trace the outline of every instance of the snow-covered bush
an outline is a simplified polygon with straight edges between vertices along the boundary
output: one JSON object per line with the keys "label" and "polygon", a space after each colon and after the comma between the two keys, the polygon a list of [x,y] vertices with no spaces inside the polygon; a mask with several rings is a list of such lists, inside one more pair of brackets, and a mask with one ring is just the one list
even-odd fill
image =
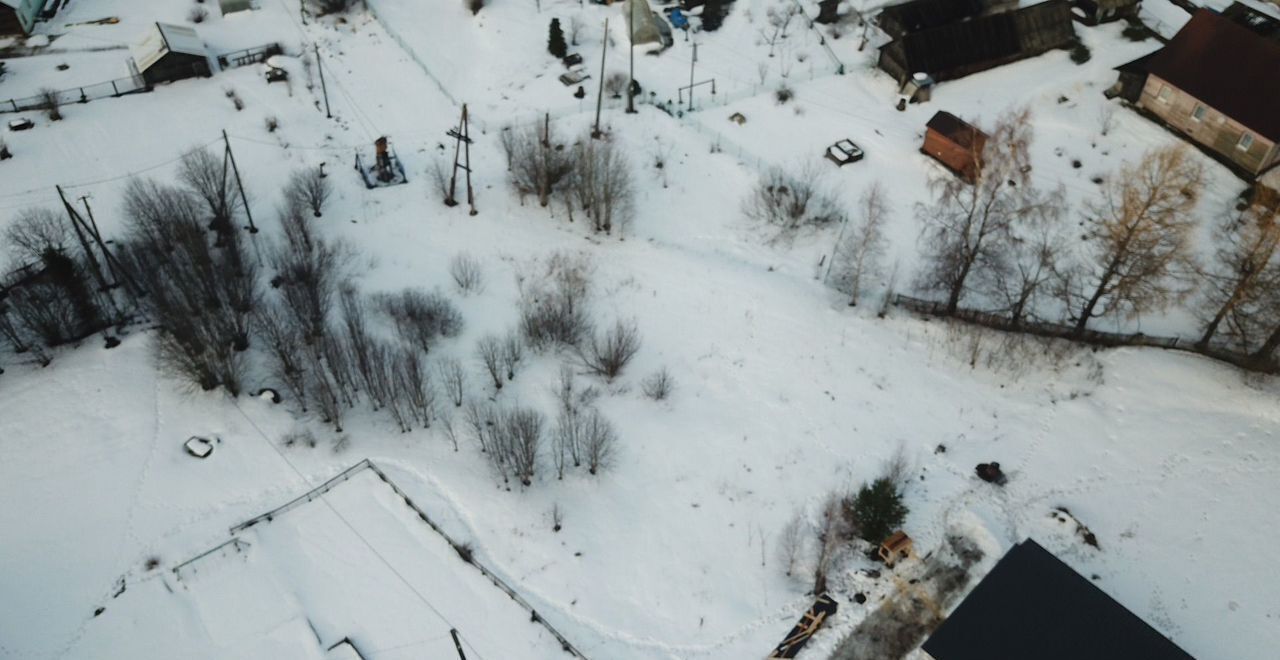
{"label": "snow-covered bush", "polygon": [[666,367],[664,367],[646,377],[641,384],[641,389],[645,396],[655,401],[661,401],[667,399],[675,387],[675,383],[674,378]]}
{"label": "snow-covered bush", "polygon": [[449,298],[437,290],[406,289],[394,294],[384,294],[377,296],[376,300],[379,307],[392,321],[400,338],[427,353],[440,338],[456,337],[461,331],[464,323],[461,313]]}
{"label": "snow-covered bush", "polygon": [[538,351],[553,346],[575,347],[591,333],[591,325],[588,310],[591,289],[590,279],[594,267],[584,255],[561,252],[552,255],[547,261],[543,271],[520,279],[521,310],[520,331],[530,347]]}
{"label": "snow-covered bush", "polygon": [[484,285],[484,274],[480,261],[470,254],[464,252],[454,255],[450,262],[449,272],[459,293],[465,296],[483,291]]}
{"label": "snow-covered bush", "polygon": [[617,320],[613,325],[598,336],[591,337],[585,344],[581,351],[581,356],[585,365],[592,373],[611,381],[618,376],[640,348],[640,336],[635,320]]}
{"label": "snow-covered bush", "polygon": [[744,213],[750,218],[778,228],[786,234],[804,227],[815,227],[838,224],[843,217],[840,205],[834,197],[820,188],[816,172],[807,170],[795,174],[779,168],[772,168],[761,177],[744,204]]}

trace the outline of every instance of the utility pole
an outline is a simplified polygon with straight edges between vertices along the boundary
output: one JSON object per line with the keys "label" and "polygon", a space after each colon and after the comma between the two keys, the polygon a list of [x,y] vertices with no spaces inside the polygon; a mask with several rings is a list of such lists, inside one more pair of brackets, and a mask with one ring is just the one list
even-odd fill
{"label": "utility pole", "polygon": [[92,274],[101,287],[112,307],[116,307],[115,300],[108,291],[117,284],[108,284],[102,272],[101,267],[89,244],[90,238],[96,244],[104,260],[108,265],[114,277],[121,276],[126,285],[135,296],[139,296],[143,293],[141,289],[128,273],[111,254],[97,229],[96,222],[90,226],[68,200],[61,186],[57,184],[56,188],[78,240],[85,254]]}
{"label": "utility pole", "polygon": [[604,28],[604,37],[602,41],[602,53],[600,78],[598,82],[598,92],[597,105],[594,129],[591,136],[596,139],[602,138],[602,133],[600,129],[600,120],[602,105],[604,81],[605,77],[605,62],[607,51],[609,33],[608,30],[608,18],[606,18]]}
{"label": "utility pole", "polygon": [[455,197],[457,173],[460,168],[466,172],[467,197],[470,210],[469,214],[473,216],[478,213],[475,207],[473,189],[471,179],[471,169],[469,151],[472,140],[469,136],[469,122],[467,105],[463,103],[461,118],[458,128],[447,131],[448,136],[455,138],[455,155],[448,193],[444,204],[451,207],[457,205]]}
{"label": "utility pole", "polygon": [[317,68],[322,88],[323,95],[325,103],[326,114],[326,118],[332,118],[327,90],[323,72],[323,67],[318,48],[318,44],[316,44],[314,50]]}
{"label": "utility pole", "polygon": [[[635,0],[628,0],[628,27],[629,49],[629,75],[627,91],[627,106],[626,113],[633,114],[637,112],[634,105],[634,89],[635,85],[634,70],[634,45],[635,11],[636,9]],[[647,1],[645,5],[647,13]]]}
{"label": "utility pole", "polygon": [[695,67],[697,59],[697,49],[698,45],[696,42],[692,44],[692,51],[690,75],[690,90],[689,105],[688,107],[689,111],[693,111],[693,90],[695,71]]}
{"label": "utility pole", "polygon": [[450,632],[458,655],[460,660],[466,660],[457,630],[451,628]]}
{"label": "utility pole", "polygon": [[230,164],[232,169],[245,211],[248,222],[248,229],[251,234],[255,234],[259,232],[254,223],[252,217],[250,207],[242,183],[241,179],[226,131],[223,128],[222,135],[224,139],[225,151],[224,157]]}
{"label": "utility pole", "polygon": [[101,291],[106,292],[111,288],[104,276],[99,262],[92,249],[86,236],[92,237],[93,235],[84,224],[84,220],[67,199],[60,185],[56,186],[56,189],[60,197],[77,238],[88,262],[91,273],[99,285]]}
{"label": "utility pole", "polygon": [[95,242],[103,253],[103,259],[106,265],[108,274],[111,278],[113,286],[117,285],[119,278],[116,272],[109,254],[105,248],[105,242],[103,241],[88,201],[89,195],[84,195],[78,198],[84,206],[89,220],[88,227],[89,231]]}

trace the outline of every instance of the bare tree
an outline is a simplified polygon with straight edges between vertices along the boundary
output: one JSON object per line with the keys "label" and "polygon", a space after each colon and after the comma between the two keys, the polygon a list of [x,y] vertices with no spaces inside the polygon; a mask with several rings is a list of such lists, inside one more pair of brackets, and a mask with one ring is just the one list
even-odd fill
{"label": "bare tree", "polygon": [[634,186],[631,168],[622,151],[612,141],[583,138],[574,146],[574,158],[575,164],[571,177],[571,187],[577,204],[592,222],[595,231],[610,233],[615,224],[622,228],[634,217]]}
{"label": "bare tree", "polygon": [[304,415],[308,410],[307,374],[306,355],[302,330],[296,324],[294,318],[274,303],[268,303],[260,306],[254,315],[254,329],[271,361],[271,375],[282,382],[298,403]]}
{"label": "bare tree", "polygon": [[508,168],[510,181],[523,200],[526,195],[536,195],[540,206],[547,207],[552,197],[567,180],[573,169],[574,163],[563,146],[557,143],[549,124],[526,126],[522,128],[508,127],[499,132],[501,145],[508,158]]}
{"label": "bare tree", "polygon": [[856,306],[866,276],[873,276],[880,271],[880,262],[886,249],[886,239],[884,235],[884,226],[890,213],[886,191],[879,182],[875,182],[865,190],[858,203],[859,218],[852,228],[848,227],[850,220],[846,219],[839,236],[828,268],[827,277],[828,282],[847,294],[850,306]]}
{"label": "bare tree", "polygon": [[58,96],[58,92],[52,88],[46,87],[39,90],[38,95],[41,101],[40,106],[45,112],[47,117],[52,121],[60,121],[63,117],[60,108]]}
{"label": "bare tree", "polygon": [[205,202],[210,218],[210,228],[217,232],[221,241],[225,240],[225,236],[235,230],[235,218],[242,208],[237,188],[230,169],[206,148],[198,148],[188,152],[182,157],[179,167],[179,180]]}
{"label": "bare tree", "polygon": [[1280,290],[1280,259],[1276,258],[1280,240],[1280,205],[1276,204],[1279,200],[1263,199],[1239,212],[1226,214],[1212,235],[1216,244],[1213,256],[1209,264],[1200,270],[1203,294],[1200,306],[1205,325],[1197,345],[1202,349],[1208,348],[1219,328],[1226,321],[1230,335],[1247,348],[1259,310],[1274,291]]}
{"label": "bare tree", "polygon": [[293,172],[287,185],[285,194],[290,203],[310,209],[315,217],[321,217],[324,204],[332,196],[333,186],[321,167],[301,169]]}
{"label": "bare tree", "polygon": [[1065,211],[1065,195],[1061,187],[1047,196],[1029,188],[1024,205],[1025,212],[1020,220],[1009,227],[1008,242],[1003,262],[990,269],[988,280],[992,298],[999,301],[1014,327],[1020,326],[1037,307],[1039,302],[1051,287],[1054,275],[1059,269],[1065,242],[1061,217]]}
{"label": "bare tree", "polygon": [[814,594],[824,593],[827,589],[828,576],[845,538],[849,533],[845,517],[842,510],[842,497],[832,492],[824,501],[820,514],[821,518],[816,537],[818,552],[814,570]]}
{"label": "bare tree", "polygon": [[502,363],[509,381],[514,380],[516,370],[523,358],[524,352],[524,344],[518,330],[513,329],[506,334],[502,341]]}
{"label": "bare tree", "polygon": [[602,416],[598,410],[593,408],[582,418],[582,436],[583,454],[590,474],[595,475],[612,465],[615,457],[617,441],[617,434],[612,423]]}
{"label": "bare tree", "polygon": [[476,352],[478,358],[489,374],[495,388],[495,392],[500,392],[503,386],[502,369],[502,345],[500,340],[495,336],[491,334],[480,338],[477,343]]}
{"label": "bare tree", "polygon": [[577,46],[580,35],[585,26],[580,15],[575,12],[569,16],[567,34],[569,38],[570,45]]}
{"label": "bare tree", "polygon": [[1072,313],[1076,334],[1083,334],[1092,318],[1106,314],[1130,316],[1166,306],[1187,292],[1183,282],[1194,266],[1187,242],[1194,223],[1191,213],[1197,203],[1203,182],[1203,170],[1184,148],[1174,147],[1147,152],[1138,163],[1124,167],[1108,179],[1102,201],[1091,206],[1081,262],[1061,275],[1061,292]]}
{"label": "bare tree", "polygon": [[600,336],[592,338],[583,349],[581,355],[585,366],[593,373],[611,381],[618,376],[640,348],[640,336],[634,320],[617,320],[614,325]]}
{"label": "bare tree", "polygon": [[437,365],[439,379],[450,399],[456,407],[462,407],[465,393],[465,372],[460,362],[454,358],[443,358]]}
{"label": "bare tree", "polygon": [[604,82],[604,91],[615,99],[620,98],[626,89],[628,82],[628,75],[624,72],[618,71],[614,71],[607,76]]}
{"label": "bare tree", "polygon": [[326,333],[340,282],[345,279],[352,256],[351,250],[344,244],[328,241],[317,234],[313,226],[314,221],[299,205],[291,204],[280,210],[280,222],[283,229],[283,241],[278,242],[272,252],[271,259],[277,273],[271,283],[301,326],[307,341],[314,341]]}
{"label": "bare tree", "polygon": [[[436,413],[436,392],[425,360],[419,351],[412,347],[402,345],[393,364],[395,372],[394,383],[397,396],[402,396],[413,418],[424,428],[430,428],[432,419]],[[452,433],[451,427],[446,429],[446,433]]]}
{"label": "bare tree", "polygon": [[449,271],[458,292],[465,296],[483,291],[484,285],[484,275],[480,261],[468,253],[463,252],[454,255],[450,262]]}
{"label": "bare tree", "polygon": [[72,248],[74,239],[65,222],[54,212],[46,208],[27,208],[19,211],[4,232],[5,243],[11,256],[22,265],[37,263],[43,258],[47,251],[64,252]]}
{"label": "bare tree", "polygon": [[989,273],[1005,266],[1012,227],[1029,212],[1028,192],[1031,188],[1028,149],[1031,137],[1030,112],[1025,109],[1004,114],[985,142],[976,133],[972,140],[972,158],[976,164],[972,183],[948,175],[932,181],[936,195],[934,203],[917,205],[916,214],[923,226],[924,255],[926,260],[919,284],[923,289],[942,292],[946,295],[946,312],[954,315],[975,271]]}
{"label": "bare tree", "polygon": [[805,522],[801,512],[796,512],[781,530],[778,541],[778,554],[785,568],[785,575],[790,578],[796,573],[803,555],[804,543]]}

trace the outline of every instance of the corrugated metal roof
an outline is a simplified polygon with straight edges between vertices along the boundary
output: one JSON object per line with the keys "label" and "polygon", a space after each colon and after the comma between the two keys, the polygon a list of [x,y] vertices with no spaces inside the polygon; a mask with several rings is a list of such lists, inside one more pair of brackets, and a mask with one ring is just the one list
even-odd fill
{"label": "corrugated metal roof", "polygon": [[201,56],[206,56],[207,52],[195,29],[190,27],[156,22],[140,40],[131,45],[130,50],[139,71],[145,71],[170,52]]}

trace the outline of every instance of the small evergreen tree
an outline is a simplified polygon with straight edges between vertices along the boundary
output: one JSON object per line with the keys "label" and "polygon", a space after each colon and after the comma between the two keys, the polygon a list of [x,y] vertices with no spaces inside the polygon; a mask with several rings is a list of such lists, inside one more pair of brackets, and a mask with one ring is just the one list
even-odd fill
{"label": "small evergreen tree", "polygon": [[559,19],[553,18],[550,23],[549,32],[548,49],[550,53],[557,58],[564,58],[567,54],[567,46],[564,34],[560,24]]}
{"label": "small evergreen tree", "polygon": [[902,503],[902,495],[893,481],[881,476],[869,485],[863,485],[853,500],[852,506],[847,506],[846,514],[859,536],[872,544],[879,544],[900,527],[908,512],[908,508]]}

